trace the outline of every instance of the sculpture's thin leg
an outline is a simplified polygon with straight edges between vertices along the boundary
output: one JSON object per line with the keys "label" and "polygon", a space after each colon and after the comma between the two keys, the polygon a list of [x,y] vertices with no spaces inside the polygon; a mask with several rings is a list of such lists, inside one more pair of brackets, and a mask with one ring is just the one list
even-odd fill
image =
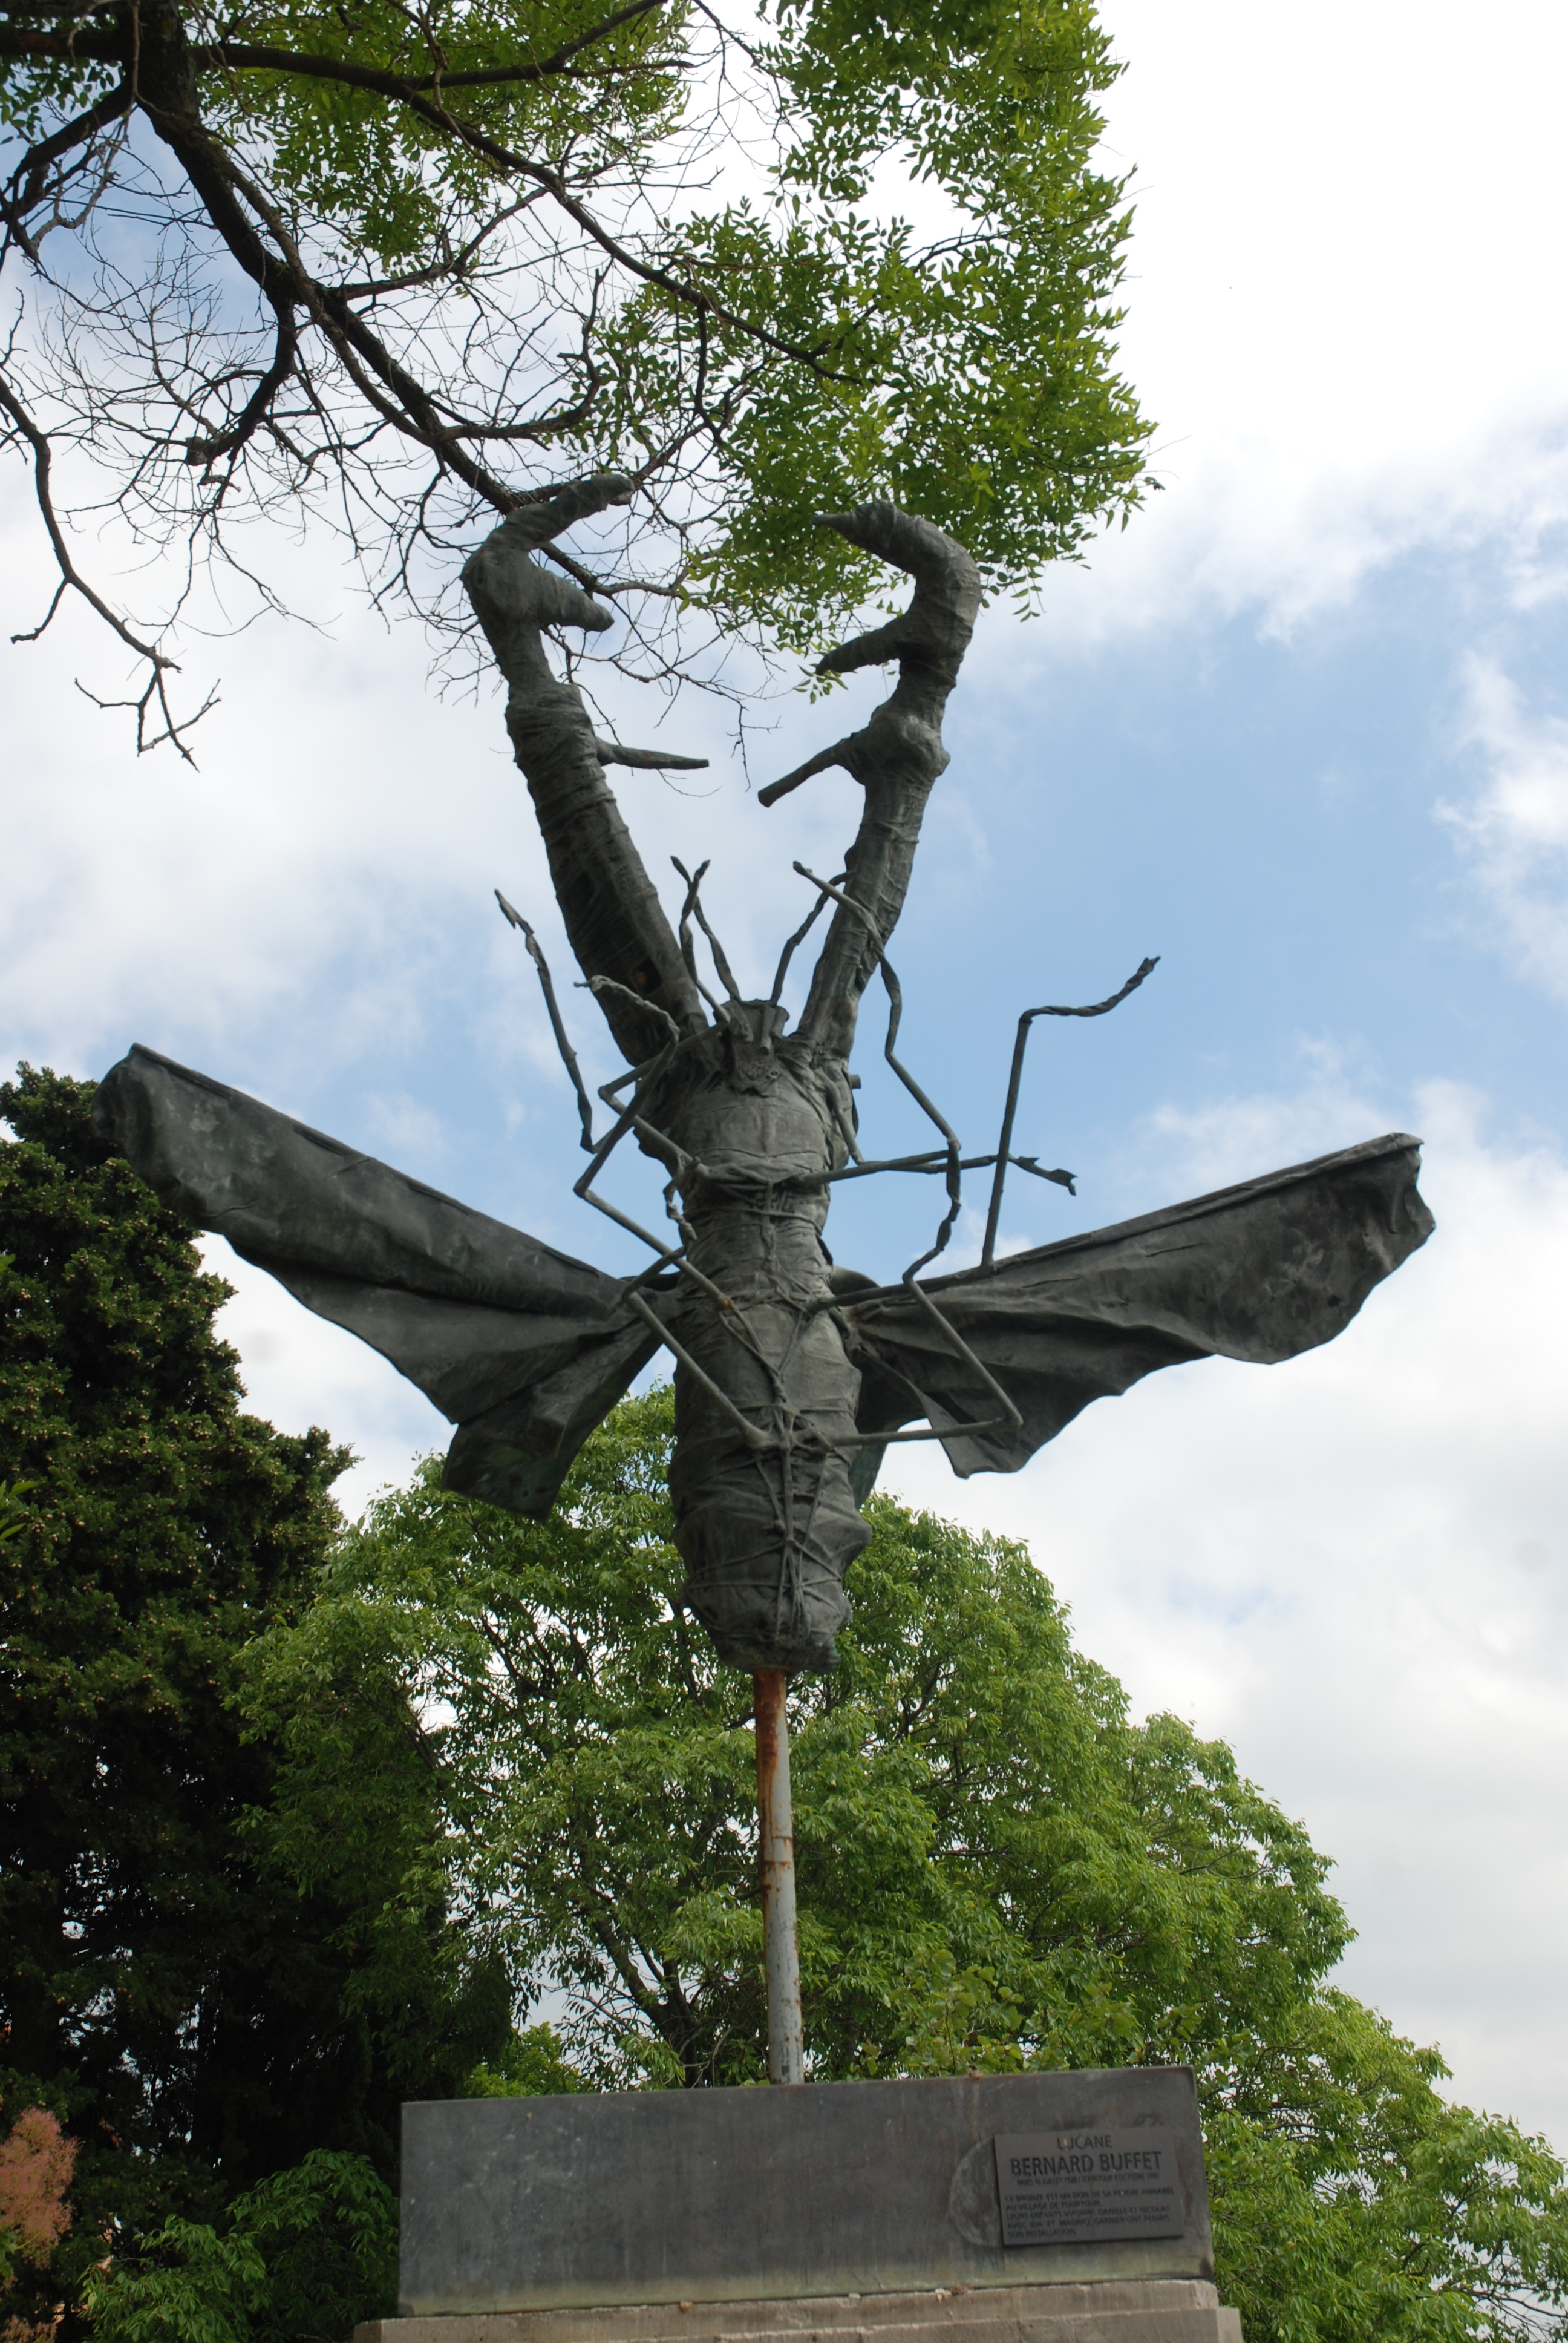
{"label": "sculpture's thin leg", "polygon": [[803,2043],[797,1929],[795,1877],[786,1697],[788,1679],[783,1668],[757,1671],[753,1677],[760,1857],[768,2004],[769,2082],[795,2085],[803,2081]]}

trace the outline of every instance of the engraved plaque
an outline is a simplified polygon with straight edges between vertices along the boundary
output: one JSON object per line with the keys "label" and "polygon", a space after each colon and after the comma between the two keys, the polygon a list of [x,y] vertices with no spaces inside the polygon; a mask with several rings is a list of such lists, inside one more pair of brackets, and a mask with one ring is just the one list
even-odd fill
{"label": "engraved plaque", "polygon": [[1162,2128],[1141,2127],[1131,2129],[1089,2128],[1042,2134],[996,2136],[995,2155],[1003,2236],[1007,2247],[1180,2237],[1184,2231],[1184,2217],[1171,2133]]}

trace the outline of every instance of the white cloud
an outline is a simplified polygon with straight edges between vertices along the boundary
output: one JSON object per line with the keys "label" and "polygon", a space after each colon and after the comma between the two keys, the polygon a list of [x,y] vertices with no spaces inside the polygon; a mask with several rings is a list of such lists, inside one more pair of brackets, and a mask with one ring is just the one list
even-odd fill
{"label": "white cloud", "polygon": [[1168,1104],[1152,1111],[1128,1151],[1129,1161],[1158,1152],[1185,1192],[1206,1192],[1293,1161],[1302,1161],[1382,1133],[1390,1110],[1379,1100],[1376,1081],[1358,1065],[1355,1051],[1331,1038],[1299,1036],[1293,1051],[1301,1085],[1292,1091],[1228,1099],[1189,1109]]}
{"label": "white cloud", "polygon": [[1501,0],[1482,42],[1460,0],[1260,7],[1246,0],[1108,0],[1102,13],[1127,72],[1108,98],[1108,161],[1131,174],[1136,218],[1121,339],[1122,366],[1153,421],[1152,470],[1166,485],[1131,528],[1094,548],[1087,571],[1065,570],[1048,581],[1046,639],[1069,650],[1124,628],[1258,609],[1273,633],[1349,595],[1374,568],[1417,546],[1505,543],[1513,590],[1523,599],[1562,589],[1549,539],[1568,515],[1568,313],[1550,291],[1558,273],[1558,96],[1568,70],[1568,16],[1544,0]]}
{"label": "white cloud", "polygon": [[1527,712],[1519,690],[1496,661],[1475,656],[1467,665],[1465,710],[1458,745],[1479,752],[1487,768],[1483,780],[1467,804],[1439,809],[1462,847],[1480,904],[1483,929],[1519,976],[1568,1001],[1568,720]]}
{"label": "white cloud", "polygon": [[[1465,2100],[1501,2108],[1568,2146],[1568,2053],[1556,2023],[1568,1891],[1561,1819],[1568,1794],[1568,1545],[1563,1424],[1568,1418],[1568,1163],[1553,1151],[1486,1141],[1476,1099],[1433,1083],[1413,1102],[1438,1232],[1334,1344],[1273,1371],[1216,1363],[1156,1375],[1118,1404],[1097,1404],[1020,1476],[954,1483],[931,1451],[906,1450],[895,1471],[900,1490],[943,1514],[1023,1537],[1071,1606],[1081,1645],[1123,1677],[1140,1714],[1170,1708],[1232,1743],[1244,1767],[1339,1861],[1336,1885],[1360,1933],[1344,1980],[1411,2034],[1442,2045]],[[1223,1112],[1161,1117],[1174,1196],[1261,1168],[1259,1149],[1273,1139],[1285,1155],[1374,1131],[1393,1118],[1373,1107],[1352,1132],[1342,1127],[1347,1101],[1322,1086],[1301,1100],[1238,1101]]]}

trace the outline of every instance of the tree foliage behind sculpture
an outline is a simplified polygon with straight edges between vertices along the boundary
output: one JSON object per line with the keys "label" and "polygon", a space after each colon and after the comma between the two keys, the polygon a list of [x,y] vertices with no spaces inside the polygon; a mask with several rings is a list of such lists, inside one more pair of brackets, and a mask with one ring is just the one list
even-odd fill
{"label": "tree foliage behind sculpture", "polygon": [[[910,2026],[928,2023],[949,1978],[986,1985],[986,2008],[962,2030],[966,2064],[1040,2056],[1071,2065],[1185,2056],[1291,2006],[1333,1961],[1349,1934],[1305,1835],[1239,1776],[1228,1752],[1169,1719],[1131,1726],[1119,1685],[1071,1647],[1060,1606],[1020,1546],[969,1534],[874,1498],[874,1541],[850,1571],[856,1607],[837,1672],[791,1684],[791,1738],[808,2042],[819,2077],[905,2070]],[[377,1741],[337,1740],[351,1716],[336,1692],[324,1715],[309,1686],[394,1681],[447,1723],[430,1726],[464,1895],[507,1922],[517,1973],[567,1984],[581,2005],[568,2033],[598,2080],[739,2081],[762,2072],[749,1679],[721,1666],[673,1598],[680,1584],[665,1485],[670,1406],[665,1392],[622,1405],[589,1443],[551,1522],[535,1527],[442,1491],[434,1470],[382,1500],[347,1538],[311,1613],[256,1647],[254,1711],[294,1754],[276,1805],[280,1855],[308,1883],[331,1877],[322,1849],[327,1805]]]}
{"label": "tree foliage behind sculpture", "polygon": [[[753,18],[665,0],[486,0],[478,6],[255,0],[218,12],[173,0],[24,0],[0,12],[5,259],[25,307],[0,372],[0,433],[34,469],[45,516],[109,505],[146,539],[232,556],[251,588],[257,550],[240,526],[259,509],[346,533],[385,593],[438,600],[461,533],[583,468],[622,468],[637,484],[636,554],[602,582],[634,620],[633,661],[680,657],[665,620],[693,598],[726,629],[759,626],[786,649],[822,645],[871,586],[872,567],[838,541],[800,542],[808,515],[887,495],[961,536],[992,589],[1019,586],[1136,502],[1144,427],[1114,364],[1115,294],[1128,221],[1121,183],[1095,166],[1099,98],[1117,71],[1088,0],[868,7],[862,0],[767,0]],[[156,705],[170,657],[157,626],[99,602],[127,644],[147,654]],[[53,531],[63,578],[83,585],[66,534]]]}

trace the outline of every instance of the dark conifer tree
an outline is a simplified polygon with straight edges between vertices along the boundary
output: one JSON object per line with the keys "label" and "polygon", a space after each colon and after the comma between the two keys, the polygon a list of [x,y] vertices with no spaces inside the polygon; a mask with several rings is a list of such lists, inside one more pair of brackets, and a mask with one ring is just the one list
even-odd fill
{"label": "dark conifer tree", "polygon": [[216,1336],[214,1316],[230,1289],[203,1270],[190,1230],[93,1135],[90,1086],[25,1068],[0,1097],[15,1141],[0,1150],[0,1481],[21,1482],[19,1533],[0,1544],[0,2097],[51,2105],[82,2142],[67,2261],[101,2255],[105,2224],[146,2230],[170,2211],[210,2217],[242,2188],[319,2147],[356,2150],[390,2167],[399,2098],[447,2093],[509,2032],[500,1975],[467,1957],[438,1899],[404,1910],[395,1963],[371,1956],[369,1919],[394,1890],[367,1848],[348,1887],[309,1896],[268,1869],[248,1820],[266,1811],[276,1752],[246,1731],[232,1704],[238,1654],[250,1637],[303,1606],[338,1523],[329,1487],[348,1459],[321,1431],[288,1437],[243,1410],[236,1353]]}

